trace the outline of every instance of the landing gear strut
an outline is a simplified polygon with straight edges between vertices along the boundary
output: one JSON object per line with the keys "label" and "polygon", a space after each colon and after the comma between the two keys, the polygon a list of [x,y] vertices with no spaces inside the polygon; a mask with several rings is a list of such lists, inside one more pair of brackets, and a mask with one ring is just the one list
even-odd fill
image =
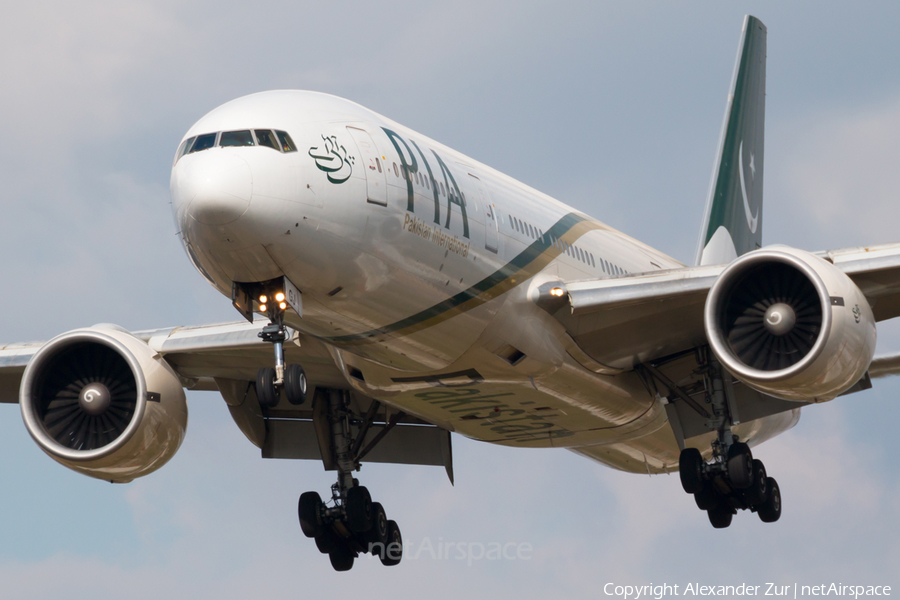
{"label": "landing gear strut", "polygon": [[[256,387],[257,395],[262,406],[270,408],[277,406],[283,389],[290,404],[300,405],[305,402],[307,394],[307,380],[303,368],[295,363],[285,366],[284,355],[284,343],[288,338],[284,322],[284,310],[283,292],[276,292],[271,304],[267,305],[268,296],[263,294],[259,297],[260,309],[265,311],[271,322],[263,328],[258,335],[265,342],[273,344],[275,357],[275,367],[262,368],[257,372]],[[282,295],[282,301],[278,300],[278,295]]]}
{"label": "landing gear strut", "polygon": [[707,512],[710,522],[714,528],[727,528],[738,510],[745,509],[757,513],[763,522],[776,522],[781,516],[781,496],[777,481],[768,476],[762,461],[753,458],[750,448],[732,433],[731,395],[730,382],[723,377],[723,369],[714,356],[709,355],[706,366],[705,386],[708,394],[707,404],[712,408],[711,422],[717,429],[717,438],[712,444],[712,460],[707,462],[697,448],[686,448],[681,452],[679,464],[680,477],[684,491],[693,495],[698,508]]}
{"label": "landing gear strut", "polygon": [[332,450],[338,472],[337,481],[331,488],[331,500],[326,505],[317,492],[306,492],[299,497],[298,514],[301,528],[305,536],[314,538],[319,552],[329,555],[333,568],[338,571],[350,570],[359,554],[370,553],[377,556],[385,566],[399,565],[403,550],[402,537],[397,522],[387,519],[383,505],[373,502],[367,488],[359,485],[359,481],[352,476],[352,472],[359,469],[360,446],[379,406],[377,402],[373,403],[356,439],[350,436],[351,415],[347,391],[331,390],[317,395],[316,401],[328,401],[328,419],[331,430]]}

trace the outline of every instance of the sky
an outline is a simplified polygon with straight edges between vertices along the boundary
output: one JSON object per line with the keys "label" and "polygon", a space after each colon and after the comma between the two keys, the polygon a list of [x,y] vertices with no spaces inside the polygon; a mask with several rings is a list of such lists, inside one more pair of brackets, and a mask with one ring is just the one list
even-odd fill
{"label": "sky", "polygon": [[[132,330],[236,320],[231,304],[195,273],[177,240],[167,192],[172,158],[183,133],[206,112],[233,98],[266,89],[305,88],[346,97],[484,162],[682,260],[692,262],[744,13],[758,16],[768,27],[764,241],[815,250],[900,241],[900,39],[896,35],[900,6],[895,2],[494,2],[224,2],[83,0],[77,3],[37,1],[6,6],[0,26],[0,178],[4,187],[0,220],[0,343],[46,339],[75,328],[110,321]],[[116,486],[82,477],[47,458],[27,435],[17,405],[0,406],[0,598],[295,598],[349,592],[397,597],[600,598],[606,585],[688,584],[889,585],[900,591],[900,517],[895,507],[900,474],[894,455],[900,379],[887,379],[871,390],[805,409],[798,427],[754,450],[780,484],[785,508],[778,524],[765,524],[743,511],[728,530],[714,530],[674,477],[621,474],[564,450],[505,449],[453,436],[456,485],[451,486],[441,468],[366,464],[359,475],[416,551],[391,569],[365,557],[348,573],[335,573],[297,526],[296,500],[307,489],[325,494],[333,479],[317,463],[264,460],[235,427],[221,398],[215,393],[189,392],[190,423],[182,450],[162,470],[130,484]],[[522,552],[512,560],[460,559],[437,552],[451,543],[477,553],[477,545],[512,544]],[[900,352],[900,327],[879,325],[878,353]]]}

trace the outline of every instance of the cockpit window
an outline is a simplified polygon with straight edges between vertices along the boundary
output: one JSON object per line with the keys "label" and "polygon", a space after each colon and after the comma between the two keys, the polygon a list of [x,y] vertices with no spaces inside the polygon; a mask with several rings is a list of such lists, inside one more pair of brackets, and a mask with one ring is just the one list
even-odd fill
{"label": "cockpit window", "polygon": [[217,133],[211,133],[209,134],[204,134],[197,137],[193,145],[187,153],[192,153],[212,148],[215,144]]}
{"label": "cockpit window", "polygon": [[271,130],[254,130],[259,146],[266,146],[278,150],[279,148],[279,144]]}
{"label": "cockpit window", "polygon": [[280,143],[281,149],[285,152],[292,152],[297,150],[297,149],[289,135],[284,131],[275,130],[275,132],[277,135]]}
{"label": "cockpit window", "polygon": [[174,162],[176,162],[190,150],[191,146],[195,139],[196,138],[192,137],[190,139],[184,140],[178,149]]}
{"label": "cockpit window", "polygon": [[250,130],[243,130],[241,131],[237,131],[223,132],[221,135],[219,145],[223,147],[230,146],[254,146],[255,144],[252,136]]}

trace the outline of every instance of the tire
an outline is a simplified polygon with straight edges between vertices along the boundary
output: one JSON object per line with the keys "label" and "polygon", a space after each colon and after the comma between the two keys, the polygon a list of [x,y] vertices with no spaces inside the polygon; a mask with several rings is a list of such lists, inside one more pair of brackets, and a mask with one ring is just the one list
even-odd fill
{"label": "tire", "polygon": [[360,534],[364,534],[369,531],[372,525],[372,504],[371,497],[367,489],[362,486],[349,488],[345,502],[348,529],[349,528],[353,533]]}
{"label": "tire", "polygon": [[331,563],[335,571],[341,572],[350,570],[354,564],[355,554],[354,552],[344,545],[340,545],[339,547],[329,553]]}
{"label": "tire", "polygon": [[686,448],[680,453],[679,468],[681,481],[683,488],[686,493],[694,494],[700,491],[703,487],[702,468],[704,462],[699,450],[692,448]]}
{"label": "tire", "polygon": [[736,489],[742,490],[750,487],[753,482],[753,462],[752,455],[748,446],[742,443],[736,443],[731,447],[727,464],[728,475],[731,485]]}
{"label": "tire", "polygon": [[379,557],[384,566],[393,566],[399,564],[402,558],[403,549],[402,538],[399,527],[396,522],[392,520],[387,520],[387,527],[388,542],[385,547],[385,552]]}
{"label": "tire", "polygon": [[286,366],[284,376],[284,390],[288,401],[293,405],[302,405],[305,401],[307,397],[308,385],[305,372],[301,366],[297,364],[291,364]]}
{"label": "tire", "polygon": [[301,528],[306,537],[316,537],[322,529],[318,521],[319,512],[323,503],[318,493],[314,492],[307,492],[301,495],[298,502],[298,515]]}
{"label": "tire", "polygon": [[767,497],[767,476],[765,468],[761,460],[753,459],[753,480],[751,486],[745,490],[747,500],[750,507],[758,509],[765,501]]}
{"label": "tire", "polygon": [[729,527],[732,521],[734,514],[730,507],[723,505],[707,511],[709,520],[713,527],[717,529],[723,529]]}
{"label": "tire", "polygon": [[382,550],[386,545],[388,541],[388,535],[386,514],[381,504],[375,501],[372,505],[372,526],[365,535],[365,541],[369,544],[368,548],[371,554],[376,555],[380,555]]}
{"label": "tire", "polygon": [[766,523],[772,523],[778,521],[781,515],[782,507],[780,491],[779,487],[774,478],[768,477],[766,481],[767,485],[767,494],[766,499],[758,509],[758,514],[761,520]]}
{"label": "tire", "polygon": [[694,494],[695,501],[699,509],[704,510],[710,510],[716,508],[720,503],[720,495],[711,482],[706,482],[703,486],[700,491]]}
{"label": "tire", "polygon": [[341,541],[336,533],[329,529],[325,529],[317,534],[315,537],[315,542],[318,550],[323,554],[329,554],[340,549]]}
{"label": "tire", "polygon": [[280,397],[279,391],[275,385],[276,374],[274,368],[262,368],[257,372],[256,386],[256,390],[260,405],[266,408],[274,408],[278,404]]}

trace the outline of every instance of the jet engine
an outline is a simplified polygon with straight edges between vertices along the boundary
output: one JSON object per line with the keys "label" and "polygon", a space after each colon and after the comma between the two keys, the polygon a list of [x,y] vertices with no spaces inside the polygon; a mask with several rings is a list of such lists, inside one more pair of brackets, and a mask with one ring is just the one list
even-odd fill
{"label": "jet engine", "polygon": [[875,320],[867,299],[850,278],[832,264],[807,252],[791,248],[778,246],[750,252],[731,263],[721,274],[711,289],[705,305],[704,326],[709,343],[718,360],[737,378],[752,388],[783,399],[808,402],[830,400],[854,385],[865,374],[874,355],[876,336]]}
{"label": "jet engine", "polygon": [[42,450],[60,463],[82,474],[116,483],[124,483],[154,471],[170,460],[182,443],[187,425],[187,408],[182,382],[166,361],[142,341],[117,326],[99,325],[62,334],[46,344],[33,356],[24,373],[20,390],[20,405],[26,428]]}

